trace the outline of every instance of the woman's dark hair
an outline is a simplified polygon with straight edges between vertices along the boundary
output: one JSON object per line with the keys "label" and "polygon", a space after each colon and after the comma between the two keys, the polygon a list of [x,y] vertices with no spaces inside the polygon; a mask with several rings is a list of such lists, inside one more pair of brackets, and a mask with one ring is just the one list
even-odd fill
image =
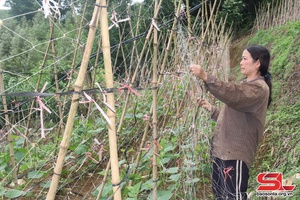
{"label": "woman's dark hair", "polygon": [[246,48],[246,50],[250,53],[251,57],[255,60],[259,60],[260,62],[260,66],[259,71],[261,76],[263,76],[265,81],[269,87],[269,95],[268,106],[269,106],[272,100],[272,90],[271,75],[269,71],[270,57],[270,52],[265,47],[258,45],[252,45]]}

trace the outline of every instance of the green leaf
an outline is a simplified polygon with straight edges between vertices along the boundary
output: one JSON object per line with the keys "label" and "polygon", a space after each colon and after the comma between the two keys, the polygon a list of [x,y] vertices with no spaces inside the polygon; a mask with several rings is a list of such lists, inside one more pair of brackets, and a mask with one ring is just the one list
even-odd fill
{"label": "green leaf", "polygon": [[18,151],[18,149],[15,153],[15,157],[17,161],[23,160],[22,159],[25,155],[22,151]]}
{"label": "green leaf", "polygon": [[45,189],[50,188],[51,182],[52,181],[46,181],[48,182],[44,182],[39,185],[43,188],[47,188]]}
{"label": "green leaf", "polygon": [[169,163],[171,159],[172,158],[167,157],[162,159],[161,158],[161,163],[164,164]]}
{"label": "green leaf", "polygon": [[[167,200],[171,199],[172,195],[173,195],[172,192],[173,191],[161,191],[160,189],[157,193],[157,200]],[[149,199],[151,200],[153,199],[152,197],[152,193],[149,195]]]}
{"label": "green leaf", "polygon": [[104,188],[102,193],[103,197],[107,197],[112,193],[113,189],[112,185],[110,184],[105,184]]}
{"label": "green leaf", "polygon": [[178,167],[171,167],[173,168],[169,168],[168,167],[167,172],[172,174],[173,173],[178,173]]}
{"label": "green leaf", "polygon": [[35,179],[41,178],[44,174],[41,172],[36,171],[32,171],[28,173],[28,178]]}
{"label": "green leaf", "polygon": [[198,178],[193,178],[195,179],[185,181],[186,185],[187,184],[195,183],[201,180]]}
{"label": "green leaf", "polygon": [[11,190],[10,190],[5,193],[5,197],[10,198],[16,198],[22,196],[26,194],[26,192],[18,190],[13,189]]}
{"label": "green leaf", "polygon": [[176,147],[171,144],[167,144],[165,148],[162,150],[165,152],[171,151],[175,149],[175,148]]}
{"label": "green leaf", "polygon": [[124,118],[127,119],[132,119],[133,117],[133,115],[131,114],[125,114]]}
{"label": "green leaf", "polygon": [[151,190],[153,185],[153,181],[154,180],[150,179],[148,181],[142,184],[141,191],[147,190]]}
{"label": "green leaf", "polygon": [[139,180],[143,177],[141,175],[137,174],[129,174],[128,179],[131,180]]}
{"label": "green leaf", "polygon": [[172,195],[173,195],[171,191],[158,191],[157,196],[158,194],[158,198],[156,199],[161,200],[167,200],[171,199]]}
{"label": "green leaf", "polygon": [[136,118],[143,118],[144,114],[142,113],[138,113],[137,115],[136,113]]}
{"label": "green leaf", "polygon": [[140,190],[141,184],[141,182],[137,183],[139,184],[134,185],[134,186],[129,188],[130,190],[131,191],[127,194],[131,197],[133,197],[133,198],[138,196]]}
{"label": "green leaf", "polygon": [[169,177],[170,180],[176,182],[180,180],[181,176],[180,172],[179,174],[174,174]]}
{"label": "green leaf", "polygon": [[81,145],[77,147],[75,151],[76,154],[79,155],[83,154],[83,153],[87,152],[87,148],[86,145]]}
{"label": "green leaf", "polygon": [[16,140],[16,146],[21,147],[23,144],[25,139],[23,138],[19,138],[21,139]]}
{"label": "green leaf", "polygon": [[0,188],[0,196],[2,196],[6,193],[6,189],[5,189],[1,187]]}
{"label": "green leaf", "polygon": [[94,133],[98,133],[102,132],[105,128],[99,128],[95,130],[90,130],[87,132],[91,134]]}
{"label": "green leaf", "polygon": [[4,171],[7,166],[6,162],[5,164],[4,162],[0,167],[0,171]]}

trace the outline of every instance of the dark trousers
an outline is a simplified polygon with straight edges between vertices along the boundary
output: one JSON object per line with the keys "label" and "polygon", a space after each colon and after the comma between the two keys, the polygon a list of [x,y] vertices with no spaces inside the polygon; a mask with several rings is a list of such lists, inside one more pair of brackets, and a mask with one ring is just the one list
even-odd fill
{"label": "dark trousers", "polygon": [[212,185],[212,189],[216,200],[247,200],[247,195],[246,191],[247,189],[249,176],[248,172],[249,172],[248,168],[244,162],[240,160],[222,160],[215,157],[213,160]]}

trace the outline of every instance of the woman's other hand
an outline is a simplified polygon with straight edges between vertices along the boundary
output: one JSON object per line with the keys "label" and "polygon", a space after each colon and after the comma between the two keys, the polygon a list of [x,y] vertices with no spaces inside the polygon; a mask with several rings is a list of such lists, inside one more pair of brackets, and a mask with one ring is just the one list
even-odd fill
{"label": "woman's other hand", "polygon": [[210,104],[207,100],[199,98],[197,98],[197,101],[201,107],[209,111],[213,110],[212,109],[212,104]]}

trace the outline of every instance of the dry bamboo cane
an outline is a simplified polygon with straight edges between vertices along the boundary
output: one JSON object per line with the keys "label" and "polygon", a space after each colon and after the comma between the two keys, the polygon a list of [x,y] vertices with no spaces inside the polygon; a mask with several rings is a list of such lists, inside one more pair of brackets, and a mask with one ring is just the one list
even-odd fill
{"label": "dry bamboo cane", "polygon": [[171,108],[172,103],[174,95],[175,88],[176,84],[174,84],[172,88],[172,90],[171,94],[169,98],[168,105],[166,112],[165,111],[166,115],[164,117],[163,122],[161,127],[165,127],[166,124],[168,119],[166,119],[170,117],[169,116],[168,114]]}
{"label": "dry bamboo cane", "polygon": [[[46,60],[49,49],[50,49],[51,41],[49,41],[44,56],[41,66],[40,65],[41,73],[40,72],[39,76],[36,88],[38,89],[38,88],[40,84],[42,73]],[[25,134],[24,134],[27,139],[28,131],[29,133],[29,129],[31,122],[31,118],[33,111],[33,109],[35,101],[32,101],[32,102],[29,113],[28,117],[28,121],[27,124]],[[23,148],[24,148],[26,144],[26,139],[23,144]],[[50,32],[51,34],[51,29]]]}
{"label": "dry bamboo cane", "polygon": [[[137,75],[139,67],[142,61],[143,57],[146,47],[147,46],[153,29],[154,25],[152,23],[148,31],[147,36],[146,36],[144,45],[140,54],[139,60],[138,61],[137,66],[132,77],[130,85],[131,86],[133,85]],[[159,5],[155,10],[153,19],[156,19],[158,15],[159,9],[160,11],[160,6],[162,2],[162,0],[160,0]],[[128,94],[130,94],[129,92]]]}
{"label": "dry bamboo cane", "polygon": [[116,70],[118,58],[120,51],[121,51],[122,56],[123,60],[124,68],[127,69],[126,58],[123,48],[122,41],[125,30],[125,25],[122,31],[122,32],[121,34],[120,26],[118,27],[119,39],[119,43],[116,54],[115,59],[115,61],[113,66]]}
{"label": "dry bamboo cane", "polygon": [[[152,24],[149,29],[148,32],[147,36],[146,36],[144,45],[141,52],[140,57],[138,61],[137,66],[131,79],[130,87],[132,87],[136,78],[138,70],[139,67],[138,67],[141,63],[144,53],[153,29],[153,24]],[[129,101],[129,97],[131,93],[129,91],[127,94],[125,103],[123,107],[122,113],[120,119],[119,125],[117,131],[117,135],[120,132],[123,124],[124,119],[127,109]],[[154,18],[157,18],[158,13],[160,8],[160,6],[162,2],[162,0],[160,0],[159,7],[155,11]]]}
{"label": "dry bamboo cane", "polygon": [[[72,77],[74,73],[75,67],[76,59],[78,52],[79,46],[80,46],[82,51],[84,50],[84,47],[80,45],[80,38],[82,33],[82,28],[84,20],[85,19],[84,16],[85,13],[87,8],[87,2],[86,0],[84,7],[81,20],[80,26],[78,31],[77,40],[75,51],[73,57],[72,64],[72,68],[68,76],[69,76],[68,82],[66,87],[68,91],[69,89],[70,91],[71,87]],[[65,106],[67,99],[67,95],[64,100],[63,106],[64,104]],[[73,12],[75,12],[74,10]],[[77,24],[76,25],[77,27]],[[64,108],[63,109],[64,111]]]}
{"label": "dry bamboo cane", "polygon": [[[58,81],[57,71],[56,58],[55,54],[56,55],[54,42],[52,36],[53,36],[53,32],[54,28],[53,29],[53,24],[52,19],[51,21],[49,17],[50,28],[51,32],[50,33],[50,38],[52,51],[52,55],[54,63],[54,76],[56,88],[56,91],[57,93],[60,92]],[[60,98],[58,94],[56,97],[58,107],[60,122],[59,120],[59,124],[56,136],[57,136],[56,139],[60,138],[59,137],[59,134],[63,127],[63,119],[62,104],[60,100]],[[58,139],[56,142],[56,146],[54,147],[57,147],[58,143]]]}
{"label": "dry bamboo cane", "polygon": [[[111,165],[112,181],[114,196],[114,200],[118,200],[122,199],[121,194],[119,170],[118,161],[117,137],[116,135],[115,122],[116,114],[111,110],[107,108],[107,115],[112,123],[108,127],[109,140],[110,156]],[[113,76],[111,62],[109,35],[107,15],[107,11],[106,0],[101,0],[101,5],[102,7],[100,17],[101,15],[101,28],[102,42],[104,62],[105,72],[106,88],[114,88],[113,81]],[[107,103],[114,109],[114,93],[107,93]]]}
{"label": "dry bamboo cane", "polygon": [[201,42],[202,44],[206,36],[209,29],[210,25],[212,22],[213,17],[214,15],[213,14],[215,10],[217,3],[217,1],[215,1],[213,5],[213,8],[211,9],[210,10],[211,15],[210,16],[208,20],[207,25],[205,31],[203,36],[202,34],[202,40]]}
{"label": "dry bamboo cane", "polygon": [[[131,56],[129,69],[131,72],[131,68],[133,65],[134,57],[135,53],[138,58],[138,51],[136,45],[136,40],[134,40],[133,43],[133,49],[131,53]],[[129,20],[129,24],[132,36],[133,39],[137,34],[138,36],[139,30],[140,17],[138,17],[137,20],[136,25],[136,27],[135,36],[134,33],[132,26],[131,20]],[[125,70],[126,77],[130,77],[131,73],[126,72],[129,70],[126,67]],[[142,6],[144,4],[140,4],[139,11],[139,12],[138,16],[141,16]]]}
{"label": "dry bamboo cane", "polygon": [[[2,98],[3,105],[5,114],[5,124],[7,133],[7,137],[10,147],[10,159],[12,166],[13,170],[13,174],[14,182],[16,186],[18,185],[17,172],[16,164],[15,162],[14,151],[12,142],[11,129],[9,119],[7,106],[6,102],[6,98],[5,93],[3,75],[2,67],[0,64],[0,91]],[[5,180],[1,181],[4,182],[4,181]]]}
{"label": "dry bamboo cane", "polygon": [[76,10],[74,2],[74,0],[71,0],[71,5],[73,13],[75,25],[78,30],[78,23]]}
{"label": "dry bamboo cane", "polygon": [[[67,89],[67,91],[69,91],[71,87],[72,78],[75,68],[76,59],[78,51],[79,44],[80,40],[79,42],[81,36],[83,23],[85,18],[84,19],[84,15],[86,11],[87,6],[87,2],[86,0],[84,7],[81,20],[80,27],[79,26],[77,41],[75,51],[73,57],[72,64],[72,68],[70,72],[68,82],[66,87]],[[68,98],[66,95],[65,97],[62,104],[62,114],[66,108],[65,108]],[[72,8],[75,9],[73,0],[72,1]],[[78,26],[77,24],[77,20],[75,20],[76,27]],[[54,155],[55,154],[56,154],[57,149],[56,147]],[[74,13],[77,11],[73,10],[73,14]],[[61,131],[60,129],[59,133]],[[56,146],[58,145],[57,143]]]}
{"label": "dry bamboo cane", "polygon": [[73,95],[70,109],[66,126],[62,140],[60,146],[60,148],[56,164],[52,178],[51,184],[47,195],[46,200],[55,200],[56,191],[58,187],[60,177],[63,166],[64,161],[69,145],[75,117],[76,115],[79,102],[80,93],[82,90],[84,79],[86,73],[89,60],[92,48],[93,41],[95,36],[96,30],[98,24],[100,7],[99,9],[100,0],[96,0],[95,6],[92,19],[90,25],[90,29],[88,34],[87,45],[85,49],[80,69],[78,76],[74,85],[74,91]]}
{"label": "dry bamboo cane", "polygon": [[[93,75],[91,87],[93,87],[94,88],[97,75],[97,71],[98,67],[99,59],[101,51],[102,42],[100,39],[98,42],[98,46],[95,60],[94,67],[94,75]],[[97,124],[95,122],[95,113],[93,113],[92,116],[93,126],[96,131],[97,128]],[[92,109],[92,104],[89,104],[87,117],[88,116],[89,116]],[[99,20],[99,24],[101,23],[100,21],[102,20]]]}
{"label": "dry bamboo cane", "polygon": [[205,11],[204,13],[205,10],[206,0],[202,0],[202,7],[201,5],[202,9],[201,8],[202,12],[200,13],[202,13],[201,18],[201,28],[202,26],[201,31],[201,38],[204,34],[204,20],[205,16],[204,18]]}
{"label": "dry bamboo cane", "polygon": [[[161,68],[160,74],[158,82],[160,83],[161,82],[163,77],[162,75],[164,71],[167,61],[167,59],[169,55],[170,49],[172,42],[174,34],[174,30],[177,24],[177,18],[176,16],[173,22],[172,29],[170,34],[169,39],[166,50],[164,55],[163,62]],[[178,4],[176,15],[178,16],[180,12],[181,0],[180,0]]]}
{"label": "dry bamboo cane", "polygon": [[[161,82],[163,77],[162,75],[166,65],[167,61],[167,57],[168,57],[171,45],[173,36],[174,34],[174,30],[177,23],[177,19],[176,17],[173,23],[172,28],[172,29],[170,34],[168,44],[165,53],[163,61],[161,68],[160,75],[158,80],[159,84]],[[142,152],[140,149],[143,148],[144,145],[146,141],[146,137],[149,130],[149,124],[147,123],[146,127],[145,127],[141,142],[136,160],[135,161],[135,167],[133,171],[133,173],[134,175],[139,164],[140,159],[142,154]],[[177,17],[179,14],[180,10],[181,0],[180,1],[177,8]],[[150,110],[150,114],[152,115],[152,107]],[[133,182],[130,182],[130,186],[131,184]]]}
{"label": "dry bamboo cane", "polygon": [[[153,48],[153,83],[152,81],[153,89],[153,100],[152,104],[153,110],[152,120],[153,140],[153,146],[154,152],[158,152],[158,144],[157,146],[155,142],[158,138],[157,137],[158,133],[157,128],[157,82],[157,63],[158,46],[157,44],[158,40],[158,36],[157,29],[154,29]],[[155,200],[157,199],[157,190],[158,174],[158,170],[157,157],[156,153],[153,153],[153,161],[152,159],[153,166],[152,164],[153,170],[153,174],[152,178],[153,182],[153,188],[152,199]],[[157,8],[158,2],[159,1],[155,0],[155,8]],[[157,23],[157,19],[154,19],[156,23]]]}
{"label": "dry bamboo cane", "polygon": [[190,36],[192,32],[191,25],[191,20],[190,11],[189,0],[186,0],[186,5],[187,15],[188,29],[188,36]]}
{"label": "dry bamboo cane", "polygon": [[[140,80],[150,80],[152,75],[152,70],[151,72],[152,68],[151,69],[152,65],[152,63],[150,69],[147,69],[148,65],[144,62],[141,67],[143,67],[139,70],[140,72],[138,76],[137,76],[140,82]],[[149,45],[147,49],[147,51],[145,55],[144,60],[146,61],[151,59],[152,53],[151,43],[149,43]],[[153,38],[149,38],[152,39],[148,42],[151,42]],[[148,85],[148,84],[144,86],[147,87],[148,87]]]}
{"label": "dry bamboo cane", "polygon": [[111,163],[109,158],[109,161],[108,161],[105,174],[101,183],[101,186],[100,186],[98,194],[96,200],[99,200],[101,197],[104,187],[105,183],[107,180],[109,170],[111,166]]}
{"label": "dry bamboo cane", "polygon": [[192,30],[195,30],[196,25],[199,19],[201,11],[201,9],[199,9],[196,16],[194,23],[192,27]]}

